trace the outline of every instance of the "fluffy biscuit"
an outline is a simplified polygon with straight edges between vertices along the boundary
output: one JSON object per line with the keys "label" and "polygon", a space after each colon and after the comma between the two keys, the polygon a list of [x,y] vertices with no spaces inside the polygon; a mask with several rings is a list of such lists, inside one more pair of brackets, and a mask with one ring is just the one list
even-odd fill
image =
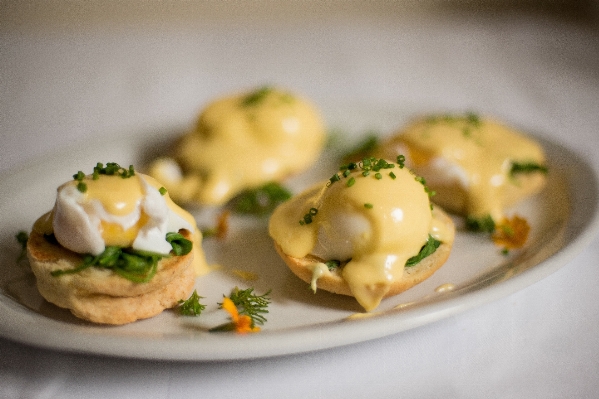
{"label": "fluffy biscuit", "polygon": [[[154,316],[166,309],[175,306],[179,300],[187,298],[192,290],[195,282],[195,275],[192,264],[193,251],[186,255],[163,258],[159,263],[156,275],[147,283],[134,283],[108,270],[91,267],[75,274],[66,274],[56,277],[51,275],[52,270],[76,268],[83,261],[82,256],[49,241],[40,233],[32,230],[27,246],[27,252],[32,270],[36,277],[37,286],[40,293],[46,300],[60,307],[68,309],[77,317],[97,323],[112,324],[123,324]],[[187,239],[191,239],[191,234],[185,230],[180,231]]]}

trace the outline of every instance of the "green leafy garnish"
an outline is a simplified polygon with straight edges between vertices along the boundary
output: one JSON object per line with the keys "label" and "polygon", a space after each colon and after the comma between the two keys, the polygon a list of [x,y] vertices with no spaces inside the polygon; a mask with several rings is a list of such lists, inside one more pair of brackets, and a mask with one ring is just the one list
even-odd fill
{"label": "green leafy garnish", "polygon": [[369,132],[365,138],[359,142],[352,148],[347,151],[342,157],[343,160],[348,161],[356,161],[371,155],[379,143],[379,138],[377,133],[373,132]]}
{"label": "green leafy garnish", "polygon": [[276,182],[270,182],[258,188],[250,190],[246,190],[234,199],[231,204],[234,212],[242,214],[248,214],[261,216],[269,214],[281,203],[291,198],[291,192]]}
{"label": "green leafy garnish", "polygon": [[548,171],[547,167],[533,162],[517,163],[519,162],[512,162],[511,168],[509,174],[513,177],[518,174],[523,173],[531,173],[538,172],[546,174]]}
{"label": "green leafy garnish", "polygon": [[465,138],[470,138],[474,129],[479,129],[481,125],[482,121],[478,114],[472,112],[468,112],[463,116],[458,116],[449,114],[437,115],[433,115],[426,118],[426,122],[430,124],[442,123],[453,124],[462,122],[464,125],[462,129],[462,133]]}
{"label": "green leafy garnish", "polygon": [[264,100],[273,90],[273,88],[269,86],[264,86],[246,95],[242,100],[242,106],[253,106],[258,104]]}
{"label": "green leafy garnish", "polygon": [[193,245],[191,241],[187,239],[181,234],[177,232],[170,232],[166,234],[166,241],[170,243],[173,251],[174,255],[179,256],[188,254],[192,249]]}
{"label": "green leafy garnish", "polygon": [[487,215],[482,217],[478,217],[468,216],[466,219],[466,229],[470,231],[477,232],[482,232],[490,234],[494,232],[496,227],[495,222],[490,215]]}
{"label": "green leafy garnish", "polygon": [[[159,261],[166,256],[152,252],[136,250],[114,246],[108,246],[102,253],[96,256],[89,254],[84,255],[82,264],[75,268],[71,269],[59,269],[51,272],[52,276],[57,277],[62,275],[78,273],[90,267],[95,267],[109,269],[120,276],[136,283],[144,283],[149,281],[153,278],[157,271],[157,266]],[[167,238],[173,249],[174,255],[185,255],[191,250],[192,242],[186,239],[178,233],[168,233]]]}
{"label": "green leafy garnish", "polygon": [[324,262],[324,263],[330,271],[331,271],[340,267],[341,262],[338,260],[331,260]]}
{"label": "green leafy garnish", "polygon": [[413,266],[417,264],[425,258],[434,253],[441,244],[441,242],[437,240],[429,234],[427,241],[421,249],[417,255],[412,257],[407,260],[405,266],[409,267]]}
{"label": "green leafy garnish", "polygon": [[229,297],[235,305],[240,315],[246,315],[252,319],[252,327],[256,324],[263,325],[267,320],[264,315],[268,313],[267,307],[270,303],[270,299],[268,296],[271,292],[270,290],[262,295],[256,295],[253,288],[242,290],[236,287],[231,293]]}
{"label": "green leafy garnish", "polygon": [[200,299],[204,299],[197,294],[197,290],[195,290],[187,300],[180,300],[178,310],[181,315],[190,316],[199,316],[205,308],[207,306],[200,303]]}
{"label": "green leafy garnish", "polygon": [[26,254],[27,243],[29,239],[29,236],[27,232],[23,231],[19,231],[15,236],[15,237],[17,241],[21,246],[21,252],[17,258],[17,262],[19,262],[25,258]]}
{"label": "green leafy garnish", "polygon": [[163,196],[168,192],[166,188],[162,186],[162,187],[159,188],[159,193]]}
{"label": "green leafy garnish", "polygon": [[52,271],[51,275],[55,277],[61,276],[67,274],[73,274],[78,273],[92,266],[101,268],[110,269],[118,275],[136,283],[142,283],[150,281],[155,274],[157,269],[157,263],[163,256],[156,254],[139,253],[128,249],[126,253],[123,248],[115,246],[108,246],[100,255],[94,256],[89,254],[85,255],[82,264],[73,269],[61,269]]}

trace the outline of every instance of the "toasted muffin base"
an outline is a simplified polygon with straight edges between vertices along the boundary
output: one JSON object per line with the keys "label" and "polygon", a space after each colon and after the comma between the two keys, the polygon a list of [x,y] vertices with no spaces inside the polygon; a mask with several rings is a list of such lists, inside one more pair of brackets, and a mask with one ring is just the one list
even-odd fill
{"label": "toasted muffin base", "polygon": [[[394,281],[384,296],[385,298],[397,295],[409,289],[427,279],[446,262],[450,254],[455,235],[451,234],[433,253],[414,266],[404,268],[404,273],[401,279]],[[274,245],[275,249],[293,273],[306,283],[310,284],[313,277],[313,268],[316,263],[324,262],[324,260],[314,256],[309,255],[302,258],[296,258],[285,254],[280,246],[275,241]],[[332,293],[350,296],[354,296],[349,286],[342,276],[342,268],[341,267],[326,273],[318,278],[317,283],[318,288]],[[436,218],[440,220],[454,232],[455,230],[453,222],[449,216],[442,210],[438,207],[435,207]]]}
{"label": "toasted muffin base", "polygon": [[[192,264],[193,251],[186,255],[163,258],[159,263],[156,275],[147,283],[135,283],[120,276],[109,270],[92,267],[75,274],[65,274],[57,277],[50,275],[53,270],[74,268],[81,264],[83,257],[45,239],[42,234],[32,230],[27,245],[27,253],[32,271],[36,277],[38,291],[48,301],[60,307],[68,309],[77,317],[96,323],[119,325],[154,316],[160,313],[165,309],[173,307],[182,299],[186,299],[194,287],[195,275]],[[189,231],[180,231],[186,238],[191,239]]]}

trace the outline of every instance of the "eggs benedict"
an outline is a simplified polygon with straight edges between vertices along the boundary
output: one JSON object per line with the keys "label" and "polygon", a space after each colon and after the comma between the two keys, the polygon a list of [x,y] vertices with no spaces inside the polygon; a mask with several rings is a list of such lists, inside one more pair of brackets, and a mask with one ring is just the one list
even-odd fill
{"label": "eggs benedict", "polygon": [[403,292],[433,274],[448,258],[455,234],[453,222],[439,207],[432,207],[429,201],[429,192],[422,179],[403,166],[404,158],[400,156],[396,165],[383,159],[368,158],[344,166],[325,183],[318,184],[279,206],[269,220],[269,232],[279,253],[292,271],[303,280],[311,284],[313,289],[320,288],[335,293],[354,296],[362,307],[368,311],[375,309],[383,298]]}
{"label": "eggs benedict", "polygon": [[179,140],[172,157],[161,157],[150,165],[149,174],[163,183],[176,201],[183,203],[193,203],[209,205],[222,205],[242,191],[258,187],[272,181],[278,181],[288,176],[302,171],[311,166],[320,153],[324,143],[325,133],[324,124],[316,108],[305,99],[277,88],[265,87],[253,91],[227,96],[213,101],[202,111],[194,128]]}
{"label": "eggs benedict", "polygon": [[547,169],[543,149],[537,142],[521,133],[493,120],[481,118],[477,115],[471,113],[462,116],[438,115],[418,119],[388,140],[380,145],[376,155],[383,156],[400,153],[406,154],[406,164],[418,174],[426,179],[427,185],[436,192],[434,201],[449,211],[466,216],[469,222],[482,228],[485,223],[492,225],[504,219],[504,209],[540,191],[545,185]]}
{"label": "eggs benedict", "polygon": [[204,274],[208,270],[201,244],[202,237],[193,217],[174,203],[160,183],[148,176],[136,172],[132,167],[126,169],[113,162],[106,165],[97,164],[92,174],[86,175],[80,171],[58,188],[54,208],[35,222],[27,244],[27,252],[40,294],[48,301],[71,311],[75,316],[97,323],[122,324],[153,316],[165,309],[174,306],[191,292],[197,275]]}

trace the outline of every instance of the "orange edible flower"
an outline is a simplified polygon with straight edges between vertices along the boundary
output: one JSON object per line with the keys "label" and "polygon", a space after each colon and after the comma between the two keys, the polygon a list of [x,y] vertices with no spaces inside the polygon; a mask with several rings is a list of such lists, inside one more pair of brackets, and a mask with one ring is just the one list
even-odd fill
{"label": "orange edible flower", "polygon": [[526,243],[530,229],[528,222],[523,218],[515,214],[511,219],[505,218],[497,225],[492,236],[494,243],[499,246],[502,246],[506,249],[514,249],[521,248]]}
{"label": "orange edible flower", "polygon": [[245,315],[239,315],[237,308],[231,299],[227,297],[225,297],[222,304],[222,309],[226,310],[230,315],[235,331],[238,333],[244,334],[250,332],[256,332],[260,331],[260,328],[256,326],[252,327],[252,320],[249,316]]}

